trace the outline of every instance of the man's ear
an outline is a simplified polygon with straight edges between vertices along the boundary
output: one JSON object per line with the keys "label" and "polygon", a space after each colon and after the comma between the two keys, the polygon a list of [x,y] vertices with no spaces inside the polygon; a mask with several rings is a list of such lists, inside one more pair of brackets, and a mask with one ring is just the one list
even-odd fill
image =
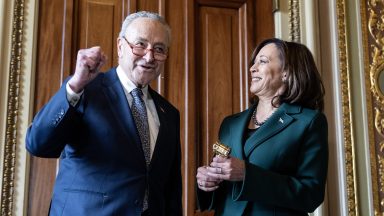
{"label": "man's ear", "polygon": [[122,57],[123,53],[122,54],[123,39],[120,37],[118,37],[117,40],[117,51],[118,57]]}

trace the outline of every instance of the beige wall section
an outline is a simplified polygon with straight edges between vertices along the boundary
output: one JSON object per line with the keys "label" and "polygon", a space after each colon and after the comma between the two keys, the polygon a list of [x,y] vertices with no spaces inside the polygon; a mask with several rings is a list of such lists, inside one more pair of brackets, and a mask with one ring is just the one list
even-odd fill
{"label": "beige wall section", "polygon": [[325,100],[325,113],[327,114],[329,127],[329,158],[327,192],[328,190],[328,215],[339,215],[341,216],[348,215],[347,201],[345,155],[342,118],[341,89],[340,85],[341,81],[338,54],[339,53],[338,46],[337,30],[338,28],[337,23],[336,4],[335,0],[322,0],[321,4],[318,5],[319,23],[319,42],[320,62],[322,74],[326,91]]}
{"label": "beige wall section", "polygon": [[276,11],[274,15],[275,23],[275,37],[287,40],[289,39],[289,1],[287,0],[279,0],[278,6],[279,6],[277,11]]}
{"label": "beige wall section", "polygon": [[367,109],[366,100],[366,91],[371,91],[365,88],[365,78],[363,50],[362,29],[360,13],[360,1],[346,1],[346,13],[348,14],[346,22],[347,26],[348,46],[349,48],[348,52],[349,66],[351,77],[351,88],[352,110],[353,128],[354,132],[353,136],[355,147],[356,157],[355,155],[357,182],[356,180],[360,215],[374,216],[373,208],[373,204],[370,167],[369,138]]}
{"label": "beige wall section", "polygon": [[[302,0],[300,4],[300,39],[302,43],[307,45],[313,54],[323,77],[326,93],[325,101],[326,103],[325,112],[327,116],[329,125],[329,145],[330,151],[328,183],[327,187],[328,197],[323,206],[312,215],[349,215],[348,203],[356,200],[348,200],[346,172],[346,157],[343,120],[343,107],[342,100],[340,68],[338,32],[338,13],[337,4],[346,3],[346,37],[348,42],[347,49],[348,67],[350,75],[349,80],[351,84],[350,91],[351,105],[350,110],[344,110],[344,112],[352,111],[352,140],[355,156],[352,160],[356,165],[353,169],[356,188],[352,188],[356,193],[357,214],[364,215],[373,215],[371,191],[369,147],[368,136],[367,115],[365,94],[363,58],[360,56],[363,52],[362,45],[359,1],[335,0],[322,0],[320,5],[318,1]],[[288,40],[290,31],[289,2],[280,0],[280,11],[275,14],[276,28],[276,37]]]}
{"label": "beige wall section", "polygon": [[[313,55],[320,73],[323,75],[326,72],[321,70],[322,66],[321,67],[321,62],[319,46],[319,34],[318,11],[318,0],[305,0],[303,1],[299,1],[300,27],[300,39],[301,43],[305,44],[311,51]],[[316,216],[328,216],[328,199],[327,195],[329,194],[327,190],[323,204],[315,210],[317,211],[310,215]],[[330,119],[330,114],[326,113],[329,122]],[[330,136],[329,140],[331,143],[334,139]],[[330,129],[332,129],[334,125],[329,125]]]}
{"label": "beige wall section", "polygon": [[[319,60],[325,87],[327,91],[326,100],[326,107],[325,111],[327,115],[329,123],[329,140],[330,152],[328,184],[328,196],[329,200],[328,211],[328,215],[349,215],[348,202],[355,202],[357,208],[355,208],[357,215],[373,216],[372,189],[371,185],[370,162],[368,135],[367,110],[365,94],[364,58],[362,56],[363,52],[360,10],[359,1],[337,0],[322,0],[318,11],[321,16],[319,20],[320,28],[318,33],[314,32],[315,36],[320,35],[319,44],[313,44],[319,48],[313,54],[320,54],[318,60]],[[353,171],[355,179],[352,179],[355,185],[354,191],[355,195],[355,200],[348,199],[347,190],[347,177],[346,159],[343,118],[343,103],[341,88],[342,81],[339,55],[340,49],[339,33],[337,15],[341,3],[345,3],[345,23],[346,39],[347,43],[346,48],[347,67],[350,77],[345,77],[350,83],[349,90],[350,110],[344,110],[344,112],[350,112],[352,117],[351,119],[352,129],[351,133],[352,147],[355,157],[351,159],[354,164]],[[311,10],[308,5],[301,8],[305,8],[305,14]],[[304,36],[303,40],[311,49],[310,40],[306,41]],[[308,33],[308,25],[302,24],[302,26]],[[301,35],[305,35],[303,31]]]}
{"label": "beige wall section", "polygon": [[[348,202],[356,204],[355,215],[373,216],[372,189],[371,183],[369,147],[368,136],[367,110],[365,94],[365,86],[364,65],[361,24],[360,11],[360,1],[338,0],[323,0],[319,6],[320,39],[321,65],[325,82],[325,87],[328,93],[326,96],[326,111],[330,126],[330,161],[328,181],[329,203],[329,215],[350,215]],[[351,133],[352,147],[354,154],[352,159],[347,159],[345,149],[343,117],[343,97],[341,90],[342,78],[340,64],[340,44],[338,32],[345,31],[346,48],[347,68],[350,77],[343,77],[348,80],[350,85],[349,90],[350,105],[349,110],[344,109],[344,112],[350,112],[352,128]],[[348,171],[345,164],[347,160],[352,160],[354,164],[353,171],[355,179],[348,179],[354,182],[356,188],[351,188],[355,194],[355,200],[348,198],[347,189],[348,189],[346,176]],[[338,29],[337,12],[341,13],[340,5],[345,4],[345,21],[345,30]],[[335,119],[329,119],[331,115]]]}
{"label": "beige wall section", "polygon": [[[13,210],[12,214],[17,216],[26,215],[26,199],[28,175],[28,156],[25,149],[25,133],[30,121],[30,113],[33,95],[33,79],[35,60],[34,62],[35,52],[35,35],[37,20],[37,0],[24,0],[23,44],[22,55],[21,73],[20,80],[19,105],[17,125],[16,158],[15,165]],[[10,73],[9,67],[11,58],[11,44],[12,28],[14,5],[14,1],[1,1],[0,6],[0,15],[2,18],[0,24],[0,52],[1,77],[0,84],[0,111],[1,115],[0,122],[0,133],[1,141],[0,145],[1,157],[1,161],[3,162],[6,125],[7,105],[9,73]]]}
{"label": "beige wall section", "polygon": [[319,45],[320,44],[319,35],[319,25],[318,0],[305,0],[303,1],[299,1],[300,9],[300,14],[301,42],[306,45],[311,51],[317,64],[320,73],[322,72],[320,63],[321,61]]}

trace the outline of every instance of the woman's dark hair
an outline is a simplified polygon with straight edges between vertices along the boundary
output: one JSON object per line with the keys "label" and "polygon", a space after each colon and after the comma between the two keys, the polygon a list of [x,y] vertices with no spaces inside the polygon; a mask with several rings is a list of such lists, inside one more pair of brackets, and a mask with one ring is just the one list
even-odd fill
{"label": "woman's dark hair", "polygon": [[258,45],[251,56],[250,67],[254,64],[255,59],[260,50],[265,46],[272,43],[275,45],[279,52],[279,57],[283,65],[282,66],[283,70],[287,73],[286,81],[284,83],[286,87],[283,93],[272,100],[272,105],[276,106],[276,103],[280,103],[299,104],[306,107],[323,111],[324,105],[324,96],[325,92],[321,78],[316,66],[314,59],[309,49],[305,45],[298,43],[285,41],[275,38],[271,38],[263,41]]}

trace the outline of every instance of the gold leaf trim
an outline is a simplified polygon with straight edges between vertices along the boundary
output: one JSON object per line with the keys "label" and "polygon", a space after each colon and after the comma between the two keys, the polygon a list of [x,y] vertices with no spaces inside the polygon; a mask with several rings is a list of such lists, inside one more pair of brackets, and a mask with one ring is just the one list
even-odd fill
{"label": "gold leaf trim", "polygon": [[350,94],[351,90],[349,64],[347,55],[348,51],[346,32],[347,32],[346,25],[346,21],[345,10],[346,12],[345,0],[337,0],[337,22],[338,28],[339,64],[341,79],[342,106],[344,142],[345,152],[345,156],[346,176],[348,207],[348,215],[351,216],[357,215],[358,209],[356,182],[356,177],[355,172],[356,172],[354,143],[352,133],[353,135],[353,128],[351,102],[351,96]]}
{"label": "gold leaf trim", "polygon": [[[377,161],[380,161],[380,157],[378,155],[376,159],[376,149],[374,139],[373,121],[372,104],[372,95],[370,91],[366,91],[366,100],[368,120],[368,131],[369,141],[370,157],[371,165],[370,163],[371,173],[373,203],[374,213],[377,216],[379,215],[380,209],[378,182],[377,175],[378,177]],[[366,25],[367,25],[366,4],[366,0],[361,0],[361,5],[360,9],[362,28],[363,43],[364,63],[365,85],[367,89],[371,88],[370,82],[369,69],[369,50],[368,46],[369,42],[368,39],[368,35]]]}
{"label": "gold leaf trim", "polygon": [[300,32],[300,13],[299,0],[290,0],[289,3],[289,28],[290,26],[289,38],[290,40],[295,42],[299,42],[301,41]]}
{"label": "gold leaf trim", "polygon": [[21,68],[23,30],[24,10],[24,0],[15,0],[14,4],[12,33],[11,50],[10,70],[8,94],[6,133],[4,149],[3,169],[2,180],[2,192],[1,215],[12,215],[14,188],[15,166],[16,150],[17,128],[19,101],[19,92]]}
{"label": "gold leaf trim", "polygon": [[[361,1],[362,11],[361,9],[363,28],[363,33],[365,49],[365,55],[368,61],[364,63],[370,67],[365,68],[366,80],[366,87],[372,91],[367,91],[367,105],[369,121],[369,134],[372,182],[372,187],[374,214],[377,215],[384,215],[384,140],[384,96],[380,89],[379,83],[378,82],[380,73],[384,73],[384,19],[382,16],[382,12],[384,8],[384,3],[381,1],[375,0]],[[368,41],[368,32],[370,37]],[[378,136],[375,137],[375,131]]]}

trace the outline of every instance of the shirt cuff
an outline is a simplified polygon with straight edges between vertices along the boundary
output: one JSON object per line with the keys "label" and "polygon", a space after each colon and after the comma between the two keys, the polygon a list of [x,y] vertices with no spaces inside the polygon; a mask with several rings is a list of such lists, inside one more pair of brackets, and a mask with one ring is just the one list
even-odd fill
{"label": "shirt cuff", "polygon": [[75,107],[78,102],[84,91],[83,89],[80,93],[78,93],[74,92],[69,85],[69,84],[67,81],[66,88],[67,99],[71,106]]}

